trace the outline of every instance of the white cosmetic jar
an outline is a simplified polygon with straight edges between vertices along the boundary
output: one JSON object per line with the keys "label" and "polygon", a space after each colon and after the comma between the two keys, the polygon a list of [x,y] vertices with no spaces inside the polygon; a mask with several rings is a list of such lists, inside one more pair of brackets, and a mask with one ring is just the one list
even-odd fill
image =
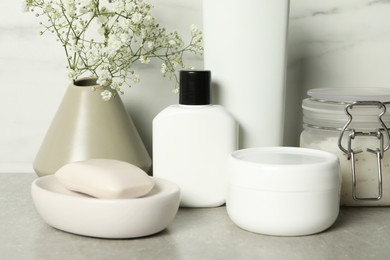
{"label": "white cosmetic jar", "polygon": [[280,236],[299,236],[317,233],[329,228],[335,221],[339,213],[340,193],[341,181],[338,157],[331,153],[313,149],[290,147],[263,147],[245,149],[236,151],[229,155],[227,164],[228,178],[228,188],[226,206],[229,217],[239,227],[248,231],[262,234]]}

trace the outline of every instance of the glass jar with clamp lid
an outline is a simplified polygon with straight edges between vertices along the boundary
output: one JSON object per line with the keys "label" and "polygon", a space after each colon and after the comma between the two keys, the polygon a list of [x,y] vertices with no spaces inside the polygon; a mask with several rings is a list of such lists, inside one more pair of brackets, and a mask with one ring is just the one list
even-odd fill
{"label": "glass jar with clamp lid", "polygon": [[323,89],[313,89],[308,91],[309,98],[304,99],[302,104],[303,112],[303,129],[300,139],[300,146],[332,152],[338,155],[340,162],[342,180],[341,197],[341,205],[352,206],[390,206],[390,154],[389,150],[390,144],[389,132],[390,122],[390,88],[325,88]]}

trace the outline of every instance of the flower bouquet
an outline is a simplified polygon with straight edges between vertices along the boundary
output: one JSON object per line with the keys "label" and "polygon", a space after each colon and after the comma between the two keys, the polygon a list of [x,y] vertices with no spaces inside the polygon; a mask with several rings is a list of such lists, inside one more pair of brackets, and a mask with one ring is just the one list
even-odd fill
{"label": "flower bouquet", "polygon": [[153,7],[150,3],[141,0],[25,0],[26,10],[34,13],[37,17],[42,18],[41,24],[44,28],[40,33],[53,32],[64,49],[67,61],[68,75],[73,81],[86,76],[95,78],[100,89],[103,100],[110,100],[115,90],[123,95],[123,86],[130,86],[141,79],[134,69],[137,63],[147,64],[153,59],[160,62],[162,75],[170,79],[175,79],[176,83],[174,90],[178,90],[177,70],[184,68],[183,55],[189,53],[201,54],[203,50],[202,41],[202,34],[195,25],[191,26],[191,39],[187,44],[177,32],[169,32],[157,23],[151,12]]}

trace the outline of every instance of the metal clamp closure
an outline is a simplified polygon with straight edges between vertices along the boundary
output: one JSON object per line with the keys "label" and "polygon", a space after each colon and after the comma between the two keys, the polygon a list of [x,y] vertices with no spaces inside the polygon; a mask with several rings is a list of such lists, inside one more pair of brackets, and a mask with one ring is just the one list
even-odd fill
{"label": "metal clamp closure", "polygon": [[[339,149],[345,153],[347,157],[351,162],[352,178],[352,196],[354,200],[380,200],[382,197],[382,170],[381,161],[385,152],[389,149],[390,145],[390,138],[388,129],[384,122],[383,123],[382,117],[386,112],[386,106],[382,102],[376,101],[357,101],[347,105],[346,104],[345,111],[349,119],[343,128],[339,137],[338,141],[338,145]],[[356,176],[355,155],[364,151],[360,150],[356,150],[356,151],[352,149],[352,142],[357,136],[374,137],[379,140],[379,148],[372,149],[367,147],[366,151],[371,153],[376,154],[378,181],[378,192],[376,197],[357,197],[357,180]],[[369,132],[355,131],[355,129],[350,129],[348,128],[351,123],[353,118],[350,112],[352,108],[358,106],[375,106],[382,111],[378,115],[378,120],[381,126],[381,128]],[[344,134],[347,130],[352,132],[348,135],[349,137],[347,150],[342,145],[342,141]],[[384,147],[384,139],[388,140],[387,141],[387,145]],[[384,132],[385,138],[382,132]]]}

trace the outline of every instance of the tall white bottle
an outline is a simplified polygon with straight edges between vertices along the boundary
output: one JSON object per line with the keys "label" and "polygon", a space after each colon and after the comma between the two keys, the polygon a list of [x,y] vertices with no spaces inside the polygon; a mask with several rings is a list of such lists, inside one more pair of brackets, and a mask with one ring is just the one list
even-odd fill
{"label": "tall white bottle", "polygon": [[218,99],[216,103],[223,105],[230,111],[240,125],[240,144],[241,148],[264,146],[277,146],[283,144],[285,77],[286,61],[286,45],[289,11],[289,0],[203,0],[204,59],[205,67],[213,72],[213,81],[218,87],[218,94],[213,97]]}
{"label": "tall white bottle", "polygon": [[229,112],[219,105],[210,105],[210,93],[211,71],[180,71],[180,99],[178,105],[171,105],[159,113],[153,120],[153,176],[170,180],[178,184],[181,190],[181,207],[215,207],[224,204],[226,196],[226,174],[225,165],[228,154],[237,149],[238,137],[238,128],[237,124]]}

